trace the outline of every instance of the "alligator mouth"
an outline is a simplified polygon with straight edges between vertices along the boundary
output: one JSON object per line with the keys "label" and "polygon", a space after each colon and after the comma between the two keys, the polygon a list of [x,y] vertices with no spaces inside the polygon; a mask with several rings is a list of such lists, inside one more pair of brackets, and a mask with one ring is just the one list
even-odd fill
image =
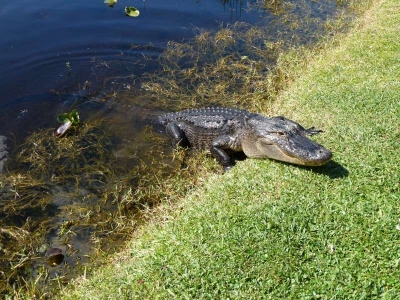
{"label": "alligator mouth", "polygon": [[270,158],[294,164],[308,166],[320,166],[325,164],[331,160],[332,156],[332,152],[320,145],[301,135],[294,136],[288,137],[281,139],[274,139],[274,141],[263,139],[260,144],[263,154]]}

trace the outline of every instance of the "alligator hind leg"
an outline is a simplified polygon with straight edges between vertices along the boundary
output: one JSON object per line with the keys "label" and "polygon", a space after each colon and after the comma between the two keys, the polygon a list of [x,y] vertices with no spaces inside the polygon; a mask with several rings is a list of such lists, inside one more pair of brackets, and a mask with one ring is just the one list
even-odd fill
{"label": "alligator hind leg", "polygon": [[223,166],[225,172],[233,167],[233,163],[231,158],[224,149],[230,149],[230,145],[232,141],[231,137],[227,135],[226,135],[215,138],[212,142],[210,151],[213,157],[215,157],[219,163]]}
{"label": "alligator hind leg", "polygon": [[179,126],[174,123],[170,123],[166,125],[166,132],[171,139],[171,140],[173,147],[188,147],[189,143],[187,138],[184,132]]}

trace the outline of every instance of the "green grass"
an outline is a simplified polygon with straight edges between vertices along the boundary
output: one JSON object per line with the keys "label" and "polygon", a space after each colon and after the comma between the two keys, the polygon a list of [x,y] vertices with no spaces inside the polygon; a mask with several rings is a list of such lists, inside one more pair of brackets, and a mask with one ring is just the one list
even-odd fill
{"label": "green grass", "polygon": [[376,2],[355,28],[345,36],[337,39],[316,54],[309,52],[302,65],[294,53],[282,58],[281,64],[288,64],[296,78],[281,94],[273,109],[273,114],[282,114],[307,126],[315,126],[325,131],[317,140],[334,151],[334,161],[319,169],[303,168],[267,160],[246,160],[224,175],[213,175],[203,187],[172,206],[161,206],[153,221],[141,228],[123,253],[116,257],[109,266],[98,270],[87,279],[82,278],[64,292],[64,299],[168,299],[172,298],[209,299],[398,299],[400,292],[400,176],[399,168],[400,110],[400,3],[396,0],[385,0]]}

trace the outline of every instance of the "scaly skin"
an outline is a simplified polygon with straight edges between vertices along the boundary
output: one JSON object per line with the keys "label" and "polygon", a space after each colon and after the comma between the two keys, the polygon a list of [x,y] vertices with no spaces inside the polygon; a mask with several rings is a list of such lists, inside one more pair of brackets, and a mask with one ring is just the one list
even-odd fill
{"label": "scaly skin", "polygon": [[243,110],[218,107],[209,107],[197,109],[190,109],[178,112],[165,114],[159,117],[159,122],[166,127],[166,132],[170,137],[174,146],[192,147],[198,149],[208,150],[226,170],[234,165],[228,153],[243,151],[249,158],[270,158],[296,164],[311,166],[318,166],[326,163],[332,158],[332,153],[327,149],[309,139],[306,135],[313,135],[322,131],[313,128],[305,129],[299,124],[283,117],[273,117],[269,118]]}

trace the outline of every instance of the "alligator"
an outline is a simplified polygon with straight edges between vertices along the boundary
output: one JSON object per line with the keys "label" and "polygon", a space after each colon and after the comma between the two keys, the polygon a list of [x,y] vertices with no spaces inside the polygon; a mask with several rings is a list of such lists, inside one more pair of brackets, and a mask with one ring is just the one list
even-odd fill
{"label": "alligator", "polygon": [[299,124],[282,116],[268,117],[240,109],[217,107],[205,107],[207,108],[190,109],[164,114],[158,117],[158,121],[166,127],[166,132],[171,139],[173,146],[178,147],[189,147],[209,151],[223,167],[225,172],[233,166],[233,161],[230,154],[237,152],[243,152],[248,158],[268,158],[294,164],[306,166],[322,166],[332,159],[332,152],[309,139],[306,135],[312,135],[323,132],[312,127],[307,130]]}

